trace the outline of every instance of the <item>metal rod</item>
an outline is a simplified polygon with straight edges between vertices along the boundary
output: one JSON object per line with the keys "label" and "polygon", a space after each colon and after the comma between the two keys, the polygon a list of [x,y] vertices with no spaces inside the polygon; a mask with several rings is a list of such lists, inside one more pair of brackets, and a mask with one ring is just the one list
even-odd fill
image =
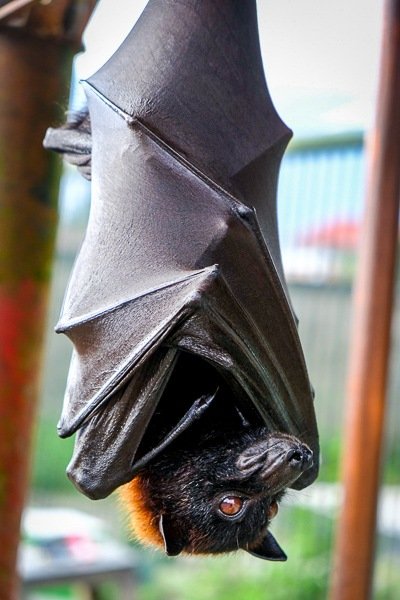
{"label": "metal rod", "polygon": [[388,372],[391,321],[394,299],[395,266],[398,237],[398,224],[400,183],[400,0],[386,0],[379,91],[375,126],[368,144],[369,162],[366,208],[360,251],[360,264],[355,286],[353,330],[347,390],[347,407],[343,461],[344,501],[339,521],[330,594],[330,600],[366,600],[371,597],[373,567],[375,547],[376,515]]}

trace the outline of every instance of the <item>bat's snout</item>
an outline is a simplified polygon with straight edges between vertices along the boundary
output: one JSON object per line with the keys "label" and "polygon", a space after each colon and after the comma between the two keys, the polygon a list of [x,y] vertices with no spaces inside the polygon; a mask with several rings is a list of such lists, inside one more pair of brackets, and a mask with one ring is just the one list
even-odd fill
{"label": "bat's snout", "polygon": [[271,490],[277,490],[282,489],[292,483],[303,473],[313,466],[313,452],[308,446],[293,436],[278,433],[274,433],[243,451],[235,464],[241,473],[242,477],[250,477],[255,476],[260,478],[267,483]]}
{"label": "bat's snout", "polygon": [[272,490],[280,490],[289,486],[313,465],[313,453],[309,447],[294,437],[280,439],[279,443],[273,444],[268,453],[264,456],[263,465],[259,472],[260,476]]}
{"label": "bat's snout", "polygon": [[286,459],[288,463],[292,468],[300,470],[302,472],[313,466],[313,453],[308,446],[304,444],[300,444],[298,447],[288,450],[286,455]]}

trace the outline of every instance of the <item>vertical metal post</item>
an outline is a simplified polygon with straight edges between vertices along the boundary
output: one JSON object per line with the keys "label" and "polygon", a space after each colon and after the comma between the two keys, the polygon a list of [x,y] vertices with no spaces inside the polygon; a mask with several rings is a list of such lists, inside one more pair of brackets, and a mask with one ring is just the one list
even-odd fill
{"label": "vertical metal post", "polygon": [[[52,154],[42,151],[42,140],[47,127],[61,118],[60,107],[65,105],[68,89],[73,52],[77,40],[65,36],[65,11],[71,9],[71,2],[56,0],[47,8],[38,4],[27,12],[16,15],[12,22],[0,22],[0,169],[0,541],[0,598],[11,600],[18,597],[18,583],[15,569],[20,530],[20,521],[27,484],[30,459],[31,440],[37,395],[47,301],[57,219],[57,199],[59,171]],[[86,6],[85,18],[89,16],[88,5],[93,9],[94,2],[80,2],[80,7]]]}
{"label": "vertical metal post", "polygon": [[369,174],[366,209],[360,252],[360,265],[355,289],[353,330],[349,372],[345,440],[343,461],[344,501],[339,521],[334,560],[334,566],[330,596],[331,600],[367,600],[371,595],[375,543],[376,513],[384,419],[393,299],[399,215],[400,175],[400,0],[386,0],[380,84],[375,127],[369,141]]}

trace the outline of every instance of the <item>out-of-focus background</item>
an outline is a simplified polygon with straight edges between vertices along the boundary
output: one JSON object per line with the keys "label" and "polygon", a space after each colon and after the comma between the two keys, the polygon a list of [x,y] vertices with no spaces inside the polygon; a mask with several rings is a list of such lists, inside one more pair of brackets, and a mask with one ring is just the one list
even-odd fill
{"label": "out-of-focus background", "polygon": [[[271,596],[276,600],[325,599],[331,566],[332,541],[341,494],[338,469],[342,444],[345,388],[351,318],[351,299],[365,192],[365,141],[372,124],[377,85],[383,1],[379,0],[258,0],[261,43],[268,86],[279,113],[295,134],[282,163],[278,199],[280,234],[284,265],[294,308],[300,320],[300,335],[316,397],[316,408],[321,438],[322,458],[321,474],[316,484],[301,492],[288,492],[272,530],[290,558],[283,564],[266,563],[241,553],[223,558],[187,558],[167,559],[160,554],[143,550],[130,541],[122,513],[113,497],[103,501],[91,502],[76,492],[63,473],[72,451],[73,440],[58,440],[55,428],[62,402],[71,349],[68,339],[53,334],[68,277],[84,233],[90,205],[90,186],[75,170],[65,167],[60,200],[60,219],[39,418],[37,426],[30,502],[25,514],[20,560],[22,573],[34,580],[34,569],[53,568],[79,562],[82,575],[97,563],[121,565],[119,576],[106,578],[98,591],[103,599],[122,598],[121,583],[126,576],[127,590],[132,583],[126,574],[132,564],[134,575],[133,592],[123,592],[140,600],[260,600]],[[392,333],[392,360],[382,486],[380,500],[374,590],[374,599],[387,600],[400,597],[400,419],[396,401],[400,393],[400,375],[397,366],[400,349],[400,316],[397,304]],[[77,79],[91,74],[107,59],[136,21],[146,2],[101,0],[85,35],[86,52],[76,60],[70,105],[78,109],[84,101]],[[85,598],[83,582],[38,587],[26,592],[28,598]]]}

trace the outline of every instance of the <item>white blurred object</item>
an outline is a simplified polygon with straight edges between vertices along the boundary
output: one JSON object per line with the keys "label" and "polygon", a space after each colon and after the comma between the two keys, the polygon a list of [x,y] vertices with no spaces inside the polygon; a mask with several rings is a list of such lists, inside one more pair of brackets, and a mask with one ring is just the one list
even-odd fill
{"label": "white blurred object", "polygon": [[97,571],[108,570],[115,568],[133,568],[136,563],[134,551],[126,544],[118,540],[107,527],[106,523],[100,519],[74,509],[62,508],[27,508],[24,513],[22,524],[22,542],[20,546],[18,561],[20,574],[23,580],[35,579],[53,572],[61,574],[74,571],[83,573],[89,568]]}
{"label": "white blurred object", "polygon": [[93,536],[96,540],[105,527],[104,522],[100,519],[74,509],[60,508],[29,508],[24,512],[22,526],[23,534],[31,538],[46,540],[56,539],[74,534]]}

